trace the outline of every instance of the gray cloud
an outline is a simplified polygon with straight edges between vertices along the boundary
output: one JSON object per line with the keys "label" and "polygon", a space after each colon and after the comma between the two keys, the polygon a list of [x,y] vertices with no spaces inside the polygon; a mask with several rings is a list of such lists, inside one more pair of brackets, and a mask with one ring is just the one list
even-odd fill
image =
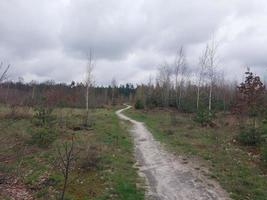
{"label": "gray cloud", "polygon": [[185,48],[189,63],[193,69],[197,67],[198,58],[203,48],[213,34],[220,42],[219,54],[220,58],[220,68],[224,69],[229,77],[234,78],[240,74],[245,66],[250,66],[261,74],[266,73],[267,58],[266,56],[267,28],[265,24],[267,19],[267,3],[263,0],[250,1],[246,0],[222,1],[202,0],[197,1],[177,0],[138,0],[134,1],[128,0],[32,0],[25,1],[20,0],[1,0],[0,5],[0,59],[11,63],[13,80],[22,75],[28,82],[32,79],[44,80],[51,79],[58,81],[82,81],[85,68],[87,54],[92,48],[96,62],[96,66],[94,70],[96,82],[100,84],[107,84],[115,76],[120,83],[146,81],[150,74],[153,74],[162,61],[172,62],[176,51],[182,44]]}

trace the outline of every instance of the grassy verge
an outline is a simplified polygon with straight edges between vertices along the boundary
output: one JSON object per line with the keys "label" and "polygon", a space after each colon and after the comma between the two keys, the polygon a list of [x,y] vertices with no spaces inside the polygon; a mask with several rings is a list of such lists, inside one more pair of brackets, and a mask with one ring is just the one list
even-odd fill
{"label": "grassy verge", "polygon": [[218,118],[218,124],[220,124],[218,128],[205,128],[201,127],[192,120],[192,116],[184,114],[179,114],[172,111],[161,110],[147,111],[128,110],[125,114],[137,120],[144,122],[151,131],[156,139],[160,141],[174,153],[190,156],[195,156],[201,158],[207,162],[210,167],[211,177],[219,181],[222,186],[229,192],[231,198],[239,200],[253,199],[254,200],[262,200],[267,199],[267,183],[266,168],[263,167],[260,162],[257,148],[250,149],[239,145],[233,138],[237,133],[238,128],[234,125],[232,116],[224,117],[223,116]]}
{"label": "grassy verge", "polygon": [[[83,120],[84,110],[78,109],[55,109],[52,115],[55,119],[53,127],[56,134],[56,139],[47,147],[40,147],[30,141],[31,137],[35,130],[32,120],[32,109],[20,108],[17,110],[15,115],[9,115],[10,109],[2,106],[0,115],[0,136],[1,140],[0,155],[0,179],[18,179],[21,187],[25,187],[32,195],[36,199],[57,199],[60,194],[63,183],[63,177],[59,170],[54,163],[58,160],[57,150],[58,146],[74,135],[75,141],[75,148],[77,151],[77,159],[70,175],[69,183],[67,189],[66,199],[75,200],[102,200],[106,199],[127,200],[138,200],[144,199],[144,190],[136,185],[142,185],[142,181],[137,174],[137,170],[133,167],[134,163],[132,140],[127,132],[128,126],[125,122],[121,122],[114,113],[115,109],[95,109],[90,112],[92,126],[88,128],[81,128],[80,126]],[[3,193],[0,197],[8,199],[8,194]],[[0,189],[2,184],[8,183],[0,183]]]}

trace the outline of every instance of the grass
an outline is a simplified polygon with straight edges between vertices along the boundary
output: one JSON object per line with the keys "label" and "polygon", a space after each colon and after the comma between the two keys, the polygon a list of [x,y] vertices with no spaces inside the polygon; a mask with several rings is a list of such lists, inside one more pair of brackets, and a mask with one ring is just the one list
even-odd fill
{"label": "grass", "polygon": [[[129,124],[118,119],[114,112],[116,108],[110,109],[95,109],[90,112],[92,126],[88,128],[84,128],[74,129],[81,126],[84,116],[84,110],[80,109],[71,109],[67,108],[54,110],[53,115],[56,119],[53,127],[57,134],[55,141],[46,148],[42,148],[35,144],[28,143],[35,129],[32,119],[33,109],[22,108],[18,108],[15,115],[22,115],[18,118],[9,117],[10,109],[6,106],[1,105],[0,108],[0,136],[2,143],[0,149],[0,176],[18,178],[27,189],[31,192],[35,199],[57,199],[60,194],[63,183],[63,176],[54,164],[57,159],[57,146],[67,140],[73,135],[75,139],[75,147],[77,150],[77,161],[70,175],[70,180],[67,189],[66,199],[75,200],[103,200],[107,199],[126,200],[140,200],[144,199],[144,191],[142,188],[143,181],[138,177],[137,170],[134,166],[133,146],[131,138],[127,131]],[[94,147],[94,154],[98,154],[99,160],[94,166],[89,169],[81,169],[78,163],[80,157],[90,145]],[[0,198],[9,198],[4,196]]]}
{"label": "grass", "polygon": [[231,198],[238,200],[262,200],[267,199],[267,182],[266,169],[261,164],[258,152],[258,148],[251,148],[240,146],[234,139],[238,130],[237,126],[233,123],[234,119],[233,116],[219,116],[217,120],[219,127],[217,128],[202,127],[192,120],[193,116],[188,114],[177,113],[169,110],[153,110],[147,111],[129,110],[125,113],[136,120],[144,122],[151,131],[156,139],[162,142],[168,149],[176,154],[200,158],[206,163],[207,163],[210,169],[209,177],[216,179],[229,193]]}

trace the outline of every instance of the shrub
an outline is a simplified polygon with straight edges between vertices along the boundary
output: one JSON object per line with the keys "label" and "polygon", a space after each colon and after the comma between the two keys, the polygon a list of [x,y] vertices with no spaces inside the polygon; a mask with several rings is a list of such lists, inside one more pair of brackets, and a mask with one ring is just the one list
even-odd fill
{"label": "shrub", "polygon": [[144,105],[143,102],[139,99],[138,99],[135,104],[135,109],[144,109]]}
{"label": "shrub", "polygon": [[245,145],[249,145],[251,146],[259,144],[261,141],[261,137],[262,133],[261,129],[253,127],[254,126],[248,126],[244,127],[241,127],[241,129],[238,136],[238,141],[243,144]]}
{"label": "shrub", "polygon": [[37,126],[41,126],[43,127],[47,125],[51,125],[54,120],[54,116],[53,118],[52,113],[53,110],[51,108],[40,106],[41,107],[36,107],[34,111],[35,111],[32,122]]}
{"label": "shrub", "polygon": [[203,126],[211,125],[212,124],[212,120],[215,118],[215,114],[214,112],[210,112],[207,110],[199,110],[196,114],[195,118],[194,116],[194,121],[198,122],[199,123]]}
{"label": "shrub", "polygon": [[30,140],[30,144],[35,144],[39,146],[40,147],[47,147],[56,139],[56,135],[55,131],[51,128],[44,127],[46,128],[38,128],[34,133],[33,132]]}
{"label": "shrub", "polygon": [[101,159],[100,154],[101,150],[99,146],[93,145],[91,145],[86,149],[82,151],[81,152],[79,158],[79,164],[78,162],[79,167],[83,170],[92,170],[98,168]]}

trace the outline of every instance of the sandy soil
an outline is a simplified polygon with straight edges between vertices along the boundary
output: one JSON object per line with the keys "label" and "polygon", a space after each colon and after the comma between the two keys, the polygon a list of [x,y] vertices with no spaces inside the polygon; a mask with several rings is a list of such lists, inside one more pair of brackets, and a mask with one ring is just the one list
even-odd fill
{"label": "sandy soil", "polygon": [[147,199],[160,200],[223,200],[230,199],[227,193],[222,189],[218,183],[204,175],[200,165],[199,167],[195,162],[191,162],[187,159],[175,156],[165,150],[159,142],[155,141],[151,133],[147,129],[144,124],[125,116],[122,112],[130,108],[129,106],[121,110],[118,110],[116,113],[121,119],[130,121],[133,125],[131,132],[134,138],[135,150],[135,155],[140,175],[146,179],[147,189],[146,193]]}

